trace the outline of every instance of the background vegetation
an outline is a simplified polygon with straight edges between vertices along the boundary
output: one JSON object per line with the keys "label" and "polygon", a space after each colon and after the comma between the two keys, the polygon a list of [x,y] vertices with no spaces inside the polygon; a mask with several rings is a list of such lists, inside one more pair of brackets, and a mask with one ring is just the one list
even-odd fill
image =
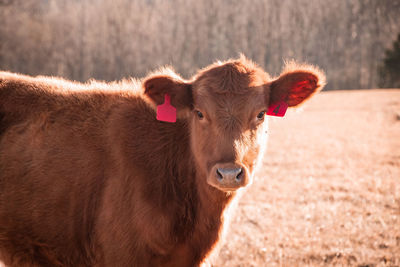
{"label": "background vegetation", "polygon": [[397,39],[394,43],[392,48],[385,51],[385,55],[384,59],[382,63],[379,67],[379,87],[393,87],[400,88],[400,32]]}
{"label": "background vegetation", "polygon": [[129,0],[0,0],[0,69],[35,75],[55,75],[81,81],[91,78],[111,80],[129,76],[142,77],[148,72],[162,65],[169,64],[174,66],[177,71],[188,77],[198,69],[215,61],[235,57],[241,52],[258,63],[272,74],[278,74],[285,58],[314,63],[327,72],[329,84],[326,89],[346,89],[375,88],[378,84],[378,67],[384,56],[385,49],[390,48],[400,30],[400,1],[386,0],[337,0],[333,1],[307,0]]}

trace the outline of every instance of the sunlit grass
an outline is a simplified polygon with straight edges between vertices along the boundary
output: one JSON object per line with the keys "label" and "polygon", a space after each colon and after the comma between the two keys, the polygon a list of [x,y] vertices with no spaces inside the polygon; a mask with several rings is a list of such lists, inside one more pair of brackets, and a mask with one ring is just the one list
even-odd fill
{"label": "sunlit grass", "polygon": [[375,90],[371,91],[342,91],[322,93],[317,96],[300,112],[289,112],[284,119],[272,119],[270,125],[270,138],[264,163],[258,174],[257,179],[244,195],[240,202],[225,240],[225,244],[221,249],[215,266],[400,266],[400,121],[396,116],[400,111],[400,90]]}

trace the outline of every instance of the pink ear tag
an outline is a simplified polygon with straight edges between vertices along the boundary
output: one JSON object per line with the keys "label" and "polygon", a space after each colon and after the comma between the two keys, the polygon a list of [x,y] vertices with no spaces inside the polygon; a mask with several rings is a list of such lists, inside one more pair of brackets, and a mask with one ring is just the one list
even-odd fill
{"label": "pink ear tag", "polygon": [[165,94],[164,102],[162,105],[158,105],[157,108],[157,120],[162,121],[168,122],[172,122],[172,123],[176,122],[176,108],[171,105],[170,102],[170,96],[167,94]]}
{"label": "pink ear tag", "polygon": [[288,105],[287,103],[283,101],[279,101],[279,102],[274,103],[269,106],[267,113],[267,115],[282,117],[284,116],[288,107]]}

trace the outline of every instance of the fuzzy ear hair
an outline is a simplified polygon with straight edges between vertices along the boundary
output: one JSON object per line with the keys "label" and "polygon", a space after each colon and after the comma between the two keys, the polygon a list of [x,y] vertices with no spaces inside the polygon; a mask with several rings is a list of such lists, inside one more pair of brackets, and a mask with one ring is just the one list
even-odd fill
{"label": "fuzzy ear hair", "polygon": [[323,72],[314,66],[308,65],[300,65],[294,62],[289,62],[280,76],[271,83],[270,90],[269,105],[282,101],[286,102],[289,107],[294,107],[299,105],[309,98],[314,94],[322,89],[325,84],[325,76]]}
{"label": "fuzzy ear hair", "polygon": [[169,95],[171,100],[171,104],[178,109],[190,108],[192,104],[192,99],[191,84],[186,82],[177,75],[171,72],[173,74],[160,74],[152,75],[146,79],[143,84],[144,88],[144,93],[157,105],[164,103],[165,93]]}

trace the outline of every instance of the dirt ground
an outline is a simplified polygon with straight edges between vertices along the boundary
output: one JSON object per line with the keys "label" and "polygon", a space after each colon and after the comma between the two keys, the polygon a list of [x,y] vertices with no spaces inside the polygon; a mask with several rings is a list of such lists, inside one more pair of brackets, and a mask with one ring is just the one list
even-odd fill
{"label": "dirt ground", "polygon": [[320,93],[300,110],[291,111],[283,118],[270,118],[270,123],[268,147],[264,161],[253,184],[243,195],[235,212],[225,240],[214,266],[396,266],[400,266],[400,89],[387,90],[337,91]]}

